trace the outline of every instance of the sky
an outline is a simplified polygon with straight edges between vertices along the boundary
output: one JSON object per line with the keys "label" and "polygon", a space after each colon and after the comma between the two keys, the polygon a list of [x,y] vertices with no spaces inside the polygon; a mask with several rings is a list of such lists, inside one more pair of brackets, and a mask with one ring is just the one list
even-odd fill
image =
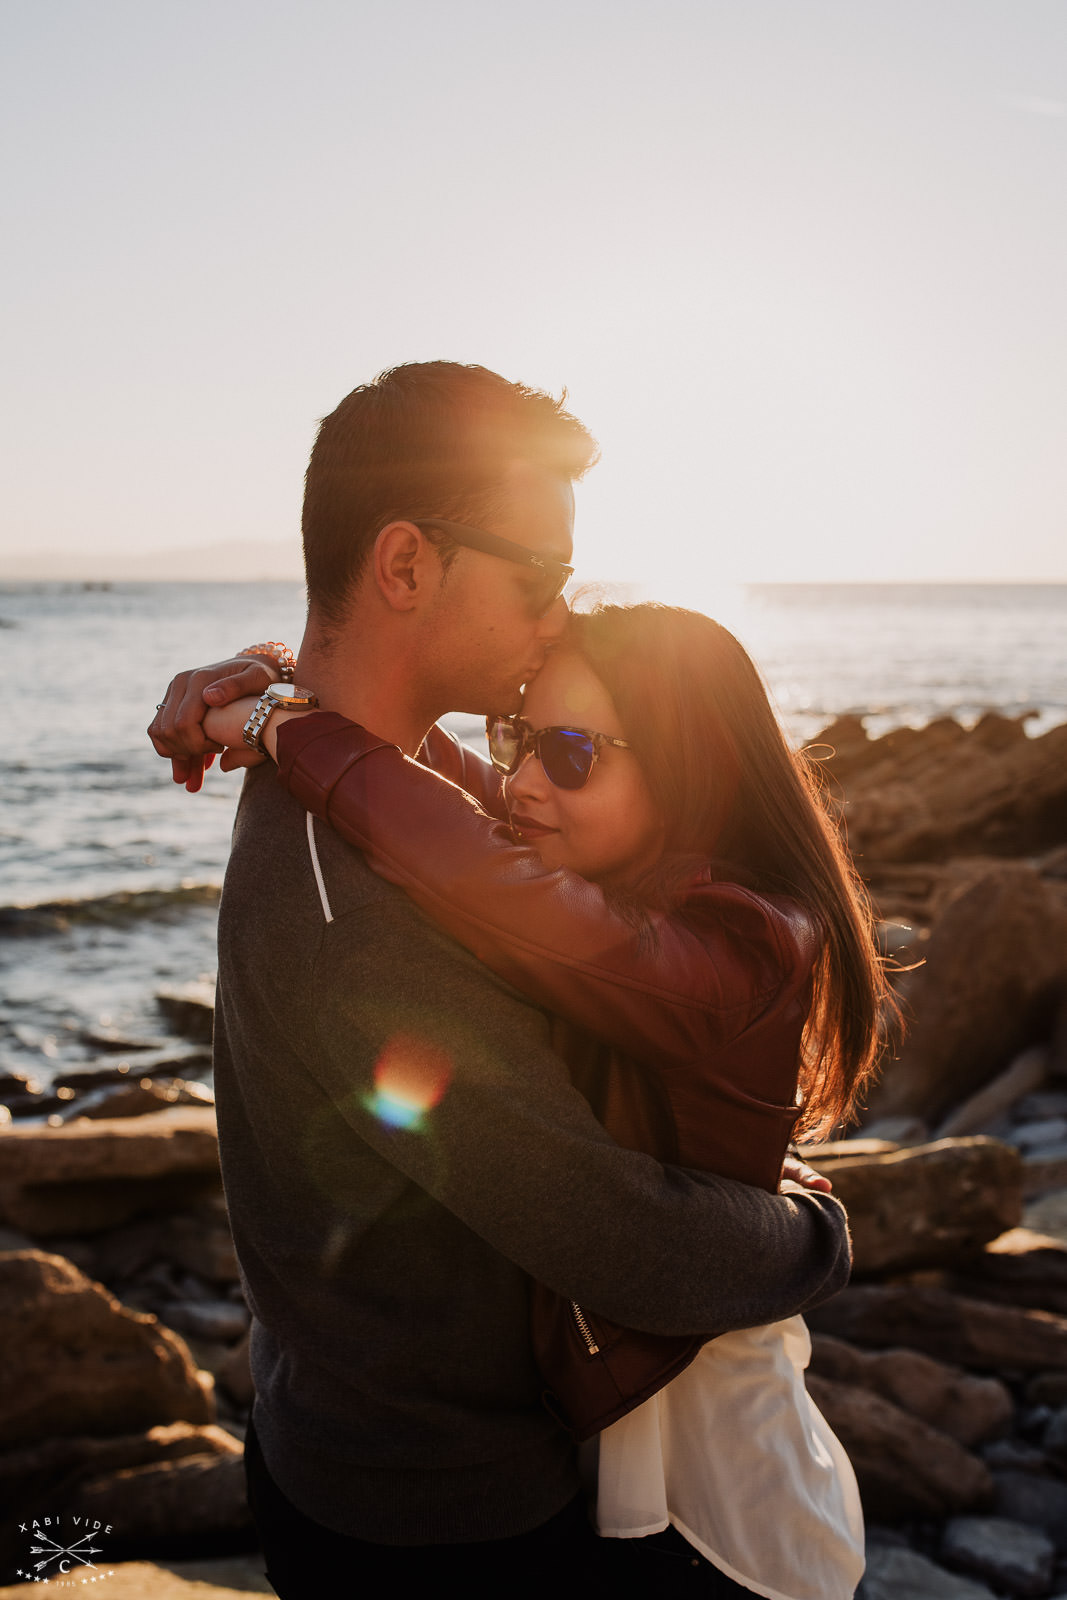
{"label": "sky", "polygon": [[0,574],[67,575],[104,558],[137,572],[162,551],[167,574],[209,577],[255,545],[297,570],[301,479],[317,423],[354,386],[402,360],[473,360],[568,398],[601,442],[602,460],[578,491],[577,575],[636,583],[673,600],[720,581],[1067,580],[1067,2],[1060,0],[405,0],[0,0],[0,136],[5,147]]}

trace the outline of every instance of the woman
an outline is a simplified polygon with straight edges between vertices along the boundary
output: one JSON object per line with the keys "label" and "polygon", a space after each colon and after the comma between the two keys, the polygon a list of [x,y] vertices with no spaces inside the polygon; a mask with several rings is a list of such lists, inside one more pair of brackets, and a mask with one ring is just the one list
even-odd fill
{"label": "woman", "polygon": [[[502,805],[499,777],[456,754],[455,773],[471,797],[338,717],[277,712],[264,734],[293,793],[368,853],[371,863],[489,966],[551,1010],[571,1072],[616,1138],[664,1159],[775,1188],[793,1127],[820,1132],[847,1116],[871,1067],[885,985],[871,941],[869,918],[805,760],[789,752],[752,663],[732,635],[696,613],[644,605],[575,616],[569,637],[528,689],[521,718],[490,719],[495,766],[507,773]],[[854,1481],[844,1453],[806,1397],[802,1375],[810,1349],[802,1320],[723,1337],[700,1349],[687,1341],[652,1341],[618,1405],[597,1394],[594,1418],[580,1416],[582,1379],[553,1351],[552,1310],[539,1302],[547,1375],[581,1436],[609,1421],[599,1440],[598,1524],[603,1534],[647,1539],[650,1551],[710,1561],[718,1591],[807,1600],[846,1600],[862,1572],[862,1529]],[[590,1376],[624,1338],[574,1306],[564,1316]],[[209,715],[204,732],[219,743],[236,743],[249,703]],[[510,814],[510,831],[492,818]]]}

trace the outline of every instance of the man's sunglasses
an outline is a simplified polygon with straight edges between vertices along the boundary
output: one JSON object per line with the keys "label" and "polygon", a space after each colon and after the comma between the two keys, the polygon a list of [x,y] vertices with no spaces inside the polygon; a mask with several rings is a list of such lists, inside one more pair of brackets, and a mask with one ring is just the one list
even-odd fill
{"label": "man's sunglasses", "polygon": [[555,726],[534,731],[521,716],[487,717],[487,735],[491,760],[496,769],[506,775],[512,774],[531,750],[536,754],[549,781],[556,787],[577,791],[585,785],[604,744],[623,749],[632,748],[627,741],[596,732],[578,728]]}
{"label": "man's sunglasses", "polygon": [[486,530],[438,518],[412,519],[416,527],[439,529],[455,543],[535,570],[544,581],[543,595],[538,599],[542,612],[546,612],[560,596],[574,569],[554,558]]}

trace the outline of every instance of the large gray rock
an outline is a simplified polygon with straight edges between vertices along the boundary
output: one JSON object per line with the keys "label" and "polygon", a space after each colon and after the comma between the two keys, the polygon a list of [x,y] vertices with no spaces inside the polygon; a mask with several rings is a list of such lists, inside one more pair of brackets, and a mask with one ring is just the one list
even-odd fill
{"label": "large gray rock", "polygon": [[856,1592],[856,1600],[994,1600],[993,1591],[986,1586],[945,1570],[913,1550],[894,1546],[873,1545],[867,1548],[867,1570]]}
{"label": "large gray rock", "polygon": [[1042,1437],[1042,1443],[1045,1453],[1062,1469],[1067,1469],[1067,1404],[1057,1409],[1051,1417]]}
{"label": "large gray rock", "polygon": [[147,1211],[189,1207],[220,1188],[216,1122],[213,1108],[178,1106],[137,1118],[76,1122],[53,1128],[11,1126],[0,1130],[0,1219],[39,1237],[98,1232]]}
{"label": "large gray rock", "polygon": [[191,1301],[169,1304],[161,1314],[169,1327],[204,1340],[227,1343],[241,1339],[249,1328],[250,1314],[243,1302],[214,1299],[209,1301]]}
{"label": "large gray rock", "polygon": [[858,1285],[849,1287],[828,1304],[806,1314],[811,1329],[870,1348],[905,1346],[961,1367],[986,1372],[1002,1370],[1032,1372],[1067,1370],[1067,1319],[1050,1313],[991,1304],[957,1295],[940,1288],[905,1285]]}
{"label": "large gray rock", "polygon": [[848,1141],[837,1145],[829,1159],[820,1160],[817,1150],[808,1157],[813,1165],[832,1179],[835,1193],[848,1210],[853,1239],[856,1274],[862,1275],[901,1271],[956,1262],[1016,1225],[1022,1215],[1021,1158],[1013,1147],[989,1138],[959,1138],[909,1148],[849,1154]]}
{"label": "large gray rock", "polygon": [[811,1372],[821,1377],[869,1389],[969,1448],[1006,1430],[1015,1408],[1010,1391],[999,1379],[977,1377],[911,1349],[863,1350],[827,1335],[814,1335]]}
{"label": "large gray rock", "polygon": [[948,1437],[870,1390],[808,1374],[809,1393],[848,1453],[856,1474],[866,1515],[891,1521],[902,1516],[937,1517],[945,1513],[989,1505],[994,1485],[987,1466]]}
{"label": "large gray rock", "polygon": [[1047,1596],[1055,1566],[1055,1551],[1052,1541],[1041,1531],[1004,1518],[971,1516],[950,1519],[943,1530],[940,1553],[946,1564],[1007,1590],[1012,1596],[1027,1597]]}
{"label": "large gray rock", "polygon": [[871,1099],[871,1116],[912,1115],[935,1122],[1001,1072],[1026,1046],[1048,1035],[1057,995],[1067,981],[1067,898],[1063,886],[1042,879],[1032,867],[1013,863],[993,869],[952,901],[936,924],[927,945],[925,965],[908,975],[901,988],[911,1020],[898,1060],[891,1064]]}
{"label": "large gray rock", "polygon": [[133,1433],[167,1422],[210,1423],[216,1415],[210,1381],[201,1377],[183,1341],[149,1315],[133,1312],[63,1258],[34,1251],[0,1255],[0,1346],[4,1351],[4,1383],[0,1405],[0,1448],[7,1449],[54,1435],[115,1435]]}
{"label": "large gray rock", "polygon": [[1067,1554],[1067,1482],[1022,1471],[994,1472],[995,1497],[994,1510],[997,1515],[1044,1531],[1052,1541],[1061,1555]]}

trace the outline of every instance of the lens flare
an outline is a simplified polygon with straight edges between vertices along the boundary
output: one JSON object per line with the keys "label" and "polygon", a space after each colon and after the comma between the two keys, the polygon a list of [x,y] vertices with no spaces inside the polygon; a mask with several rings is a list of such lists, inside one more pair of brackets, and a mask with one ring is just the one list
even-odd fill
{"label": "lens flare", "polygon": [[452,1076],[452,1062],[444,1050],[427,1040],[411,1034],[399,1034],[389,1041],[382,1052],[375,1067],[373,1092],[365,1097],[363,1103],[367,1110],[386,1126],[413,1131],[425,1130],[427,1113],[438,1104],[447,1090]]}

